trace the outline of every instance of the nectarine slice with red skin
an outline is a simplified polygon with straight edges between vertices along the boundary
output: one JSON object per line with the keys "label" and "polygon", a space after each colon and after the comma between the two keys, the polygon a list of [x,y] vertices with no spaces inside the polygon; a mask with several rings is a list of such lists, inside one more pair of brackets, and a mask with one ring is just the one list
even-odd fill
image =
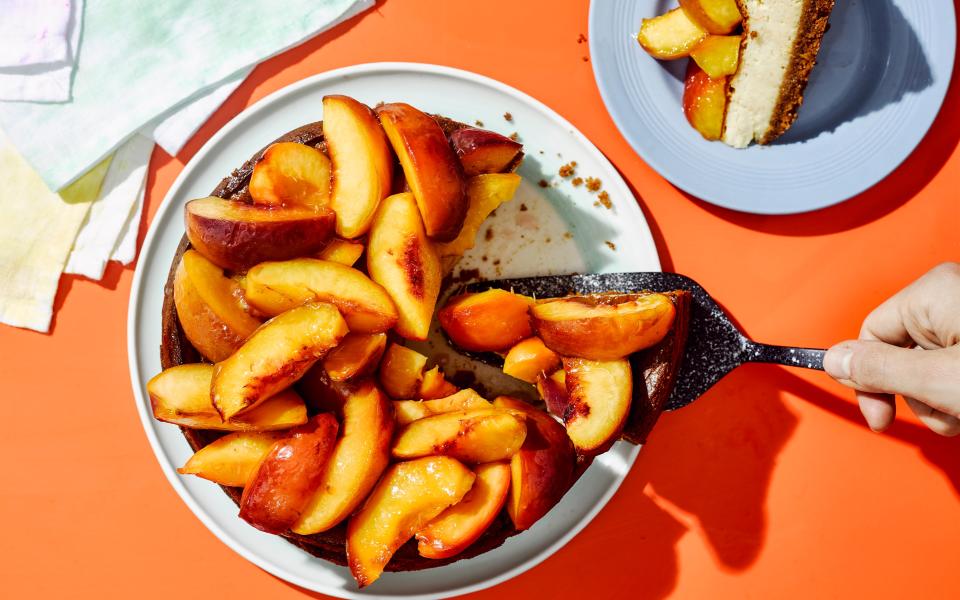
{"label": "nectarine slice with red skin", "polygon": [[695,21],[682,8],[677,8],[659,16],[643,20],[637,39],[641,46],[654,58],[665,60],[681,58],[687,56],[693,48],[703,40],[708,35],[708,31]]}
{"label": "nectarine slice with red skin", "polygon": [[398,334],[406,339],[423,340],[427,337],[440,290],[442,276],[440,261],[432,242],[428,239],[420,213],[412,195],[407,192],[388,197],[381,204],[374,218],[368,239],[367,268],[371,278],[385,289],[393,300],[398,313],[398,320],[395,328]]}
{"label": "nectarine slice with red skin", "polygon": [[632,371],[628,360],[598,361],[565,357],[563,361],[568,401],[563,417],[568,436],[581,454],[594,455],[607,449],[619,436],[629,415],[632,398]]}
{"label": "nectarine slice with red skin", "polygon": [[331,196],[331,206],[337,215],[336,231],[339,236],[346,238],[356,238],[367,232],[375,212],[381,200],[390,194],[393,175],[393,158],[382,127],[369,107],[350,97],[334,95],[323,97],[323,132],[333,167],[333,182]]}
{"label": "nectarine slice with red skin", "polygon": [[479,465],[475,468],[476,478],[469,492],[456,504],[447,509],[416,534],[419,554],[424,557],[434,559],[448,558],[459,554],[476,541],[491,524],[505,504],[511,483],[511,471],[509,463],[500,462]]}
{"label": "nectarine slice with red skin", "polygon": [[346,551],[350,571],[361,588],[371,584],[378,578],[394,553],[418,531],[449,507],[460,501],[474,483],[475,474],[461,463],[451,458],[442,456],[431,456],[396,464],[388,469],[361,509],[350,518],[347,529]]}
{"label": "nectarine slice with red skin", "polygon": [[504,359],[503,372],[506,374],[529,383],[535,383],[541,375],[551,373],[559,369],[561,365],[560,356],[545,346],[542,340],[537,337],[530,337],[519,342],[510,348]]}
{"label": "nectarine slice with red skin", "polygon": [[505,460],[513,456],[522,444],[526,433],[523,415],[499,409],[471,409],[443,413],[417,420],[405,426],[398,432],[393,444],[392,455],[399,460],[434,455],[449,456],[466,463],[475,464]]}
{"label": "nectarine slice with red skin", "polygon": [[342,420],[341,437],[337,442],[327,467],[299,519],[292,527],[293,532],[305,535],[326,531],[346,519],[366,498],[388,464],[394,423],[390,402],[371,380],[365,380],[350,391],[342,407]]}
{"label": "nectarine slice with red skin", "polygon": [[278,207],[284,206],[308,208],[317,210],[328,208],[330,201],[331,169],[330,161],[324,153],[313,147],[294,142],[278,142],[269,146],[253,169],[248,188],[254,204]]}
{"label": "nectarine slice with red skin", "polygon": [[386,348],[387,338],[385,333],[371,334],[349,333],[323,360],[323,364],[332,382],[344,381],[370,373],[376,369]]}
{"label": "nectarine slice with red skin", "polygon": [[388,395],[395,399],[409,399],[418,397],[419,391],[424,369],[427,361],[427,357],[412,349],[395,343],[388,347],[381,361],[379,372],[379,381]]}
{"label": "nectarine slice with red skin", "polygon": [[548,375],[542,374],[537,378],[536,385],[539,395],[544,401],[549,413],[558,417],[562,418],[566,410],[569,400],[566,385],[565,371],[561,369]]}
{"label": "nectarine slice with red skin", "polygon": [[423,220],[426,233],[432,240],[447,242],[456,238],[461,231],[468,208],[463,170],[441,127],[432,117],[405,103],[392,103],[378,106],[376,111],[388,139],[398,157],[408,184],[414,196]]}
{"label": "nectarine slice with red skin", "polygon": [[226,269],[241,271],[261,262],[287,259],[314,254],[322,249],[333,234],[335,214],[327,208],[318,210],[294,207],[269,207],[250,205],[214,197],[188,201],[185,210],[185,224],[187,237],[194,248],[214,263]]}
{"label": "nectarine slice with red skin", "polygon": [[711,79],[718,79],[735,74],[739,66],[739,57],[741,42],[741,36],[737,35],[727,36],[711,35],[706,38],[692,50],[690,56],[697,64]]}
{"label": "nectarine slice with red skin", "polygon": [[526,530],[551,510],[572,485],[576,456],[573,446],[563,426],[543,411],[517,399],[501,396],[494,401],[495,406],[510,410],[521,411],[526,414],[527,436],[521,448],[511,459],[511,487],[507,503],[508,514],[518,530]]}
{"label": "nectarine slice with red skin", "polygon": [[735,0],[679,0],[680,5],[690,18],[712,34],[727,34],[732,32],[742,20],[742,16]]}
{"label": "nectarine slice with red skin", "polygon": [[713,79],[697,65],[695,61],[689,61],[685,83],[683,101],[684,113],[689,123],[707,140],[714,141],[721,139],[723,132],[728,99],[727,95],[728,77]]}
{"label": "nectarine slice with red skin", "polygon": [[255,527],[269,533],[283,533],[296,523],[316,490],[335,446],[339,426],[335,417],[327,412],[315,416],[307,423],[292,431],[290,435],[274,443],[260,463],[255,473],[244,489],[240,504],[240,517]]}
{"label": "nectarine slice with red skin", "polygon": [[198,363],[174,366],[153,377],[146,385],[154,416],[158,420],[189,428],[230,431],[261,431],[285,429],[305,423],[307,419],[306,407],[302,398],[292,390],[285,390],[266,400],[256,407],[227,421],[223,420],[213,404],[210,392],[214,366],[206,363]]}
{"label": "nectarine slice with red skin", "polygon": [[351,240],[347,240],[339,238],[334,238],[328,244],[317,256],[318,259],[339,263],[351,267],[358,261],[364,250],[363,243]]}
{"label": "nectarine slice with red skin", "polygon": [[668,295],[656,293],[638,295],[613,295],[608,298],[604,295],[578,296],[539,302],[531,307],[530,312],[533,328],[546,346],[561,356],[571,356],[599,360],[615,360],[653,346],[664,338],[669,331],[676,313],[674,304]]}
{"label": "nectarine slice with red skin", "polygon": [[462,229],[456,239],[449,242],[435,244],[438,253],[441,257],[444,273],[448,273],[459,258],[468,250],[474,246],[477,235],[483,223],[490,214],[502,204],[512,199],[521,181],[521,177],[514,173],[476,175],[467,181],[467,197],[469,205]]}
{"label": "nectarine slice with red skin", "polygon": [[441,372],[438,365],[423,373],[418,392],[419,398],[425,400],[444,398],[457,393],[458,389],[452,384],[447,381],[442,371]]}
{"label": "nectarine slice with red skin", "polygon": [[174,274],[174,300],[180,325],[189,342],[207,359],[216,362],[226,358],[240,347],[245,340],[260,326],[261,321],[247,312],[242,300],[242,289],[236,280],[225,275],[222,268],[211,262],[195,250],[186,250]]}
{"label": "nectarine slice with red skin", "polygon": [[398,425],[406,425],[416,420],[438,414],[461,410],[482,409],[492,409],[492,404],[471,389],[464,389],[446,397],[426,400],[398,400],[393,402],[395,417]]}
{"label": "nectarine slice with red skin", "polygon": [[215,440],[195,453],[177,472],[181,474],[191,474],[224,486],[243,487],[251,480],[261,462],[276,442],[288,436],[288,432],[235,432]]}
{"label": "nectarine slice with red skin", "polygon": [[330,302],[339,309],[352,332],[359,333],[379,333],[387,331],[397,323],[397,309],[385,289],[358,270],[339,263],[308,258],[299,258],[287,261],[262,263],[249,270],[244,281],[244,297],[252,307],[263,314],[274,316],[310,301]]}
{"label": "nectarine slice with red skin", "polygon": [[250,409],[293,384],[317,361],[338,344],[348,331],[345,321],[333,305],[324,303],[311,303],[287,311],[265,323],[229,358],[215,365],[211,385],[211,396],[218,411],[226,420]]}
{"label": "nectarine slice with red skin", "polygon": [[505,351],[518,342],[531,336],[532,332],[528,310],[533,303],[533,299],[499,289],[491,289],[483,292],[459,295],[451,298],[438,314],[438,318],[442,327],[453,343],[464,349],[474,351]]}
{"label": "nectarine slice with red skin", "polygon": [[450,141],[461,163],[465,176],[470,177],[480,174],[501,173],[513,164],[523,148],[522,144],[500,134],[491,131],[469,127],[466,127],[453,132],[450,136]]}

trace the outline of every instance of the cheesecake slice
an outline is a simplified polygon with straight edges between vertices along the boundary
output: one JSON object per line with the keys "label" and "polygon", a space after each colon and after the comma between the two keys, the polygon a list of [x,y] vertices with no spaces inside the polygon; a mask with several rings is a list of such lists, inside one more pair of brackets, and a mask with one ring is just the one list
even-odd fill
{"label": "cheesecake slice", "polygon": [[722,140],[729,145],[742,149],[755,141],[761,144],[770,143],[787,131],[796,120],[810,74],[815,63],[835,0],[738,0],[743,19],[743,34],[739,67],[729,81],[727,110],[725,118]]}

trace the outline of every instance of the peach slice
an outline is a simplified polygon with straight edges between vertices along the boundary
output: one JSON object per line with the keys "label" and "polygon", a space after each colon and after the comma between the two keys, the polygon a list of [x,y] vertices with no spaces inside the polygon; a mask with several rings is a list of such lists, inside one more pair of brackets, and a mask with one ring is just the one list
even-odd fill
{"label": "peach slice", "polygon": [[449,558],[460,553],[476,541],[491,524],[505,504],[511,484],[511,471],[509,463],[489,463],[475,467],[476,478],[469,492],[456,504],[447,509],[416,534],[418,542],[418,551],[421,556],[434,559]]}
{"label": "peach slice", "polygon": [[382,127],[369,107],[349,97],[336,95],[323,97],[323,130],[333,167],[333,182],[331,198],[331,206],[336,213],[336,230],[338,235],[345,238],[356,238],[366,233],[379,203],[390,193],[393,175],[393,159]]}
{"label": "peach slice", "polygon": [[551,373],[559,369],[561,364],[560,356],[545,346],[542,340],[537,337],[530,337],[519,342],[510,348],[504,359],[503,372],[508,375],[530,383],[536,383],[537,379],[543,374]]}
{"label": "peach slice", "polygon": [[672,325],[676,312],[672,300],[665,294],[652,293],[639,295],[612,295],[576,296],[537,303],[530,310],[534,330],[548,348],[563,356],[572,356],[597,360],[613,360],[624,357],[654,345],[664,338]]}
{"label": "peach slice", "polygon": [[389,330],[398,321],[397,310],[389,295],[381,286],[356,269],[334,262],[305,258],[299,258],[287,261],[262,263],[256,266],[247,273],[244,284],[244,296],[249,304],[261,313],[273,316],[310,301],[330,302],[340,310],[351,331],[357,333],[380,333]]}
{"label": "peach slice", "polygon": [[447,397],[456,393],[458,389],[446,380],[442,371],[440,371],[439,366],[435,367],[425,372],[422,377],[418,393],[419,398],[425,400],[437,399]]}
{"label": "peach slice", "polygon": [[337,421],[329,412],[314,417],[308,422],[274,444],[263,458],[243,492],[240,504],[240,517],[258,529],[271,533],[282,533],[297,522],[319,484],[334,448],[338,429]]}
{"label": "peach slice", "polygon": [[319,359],[339,343],[347,333],[347,325],[337,309],[332,304],[312,303],[292,309],[268,321],[251,336],[238,351],[225,360],[215,365],[211,385],[211,395],[218,412],[226,419],[250,409],[293,384]]}
{"label": "peach slice", "polygon": [[407,339],[426,340],[439,292],[442,276],[439,258],[425,231],[423,221],[411,194],[402,193],[388,197],[383,201],[374,218],[368,241],[367,268],[372,279],[386,289],[395,304],[399,317],[396,327],[397,333]]}
{"label": "peach slice", "polygon": [[273,396],[256,407],[225,422],[213,405],[210,392],[214,365],[197,363],[180,365],[169,368],[152,378],[146,385],[154,416],[158,420],[189,428],[232,431],[260,431],[284,429],[305,423],[308,419],[304,401],[292,390],[285,390]]}
{"label": "peach slice", "polygon": [[442,129],[433,118],[408,104],[400,103],[379,105],[376,110],[384,130],[399,159],[405,176],[421,213],[426,233],[431,239],[444,242],[454,240],[461,231],[468,206],[465,191],[463,170]]}
{"label": "peach slice", "polygon": [[185,224],[187,237],[195,249],[217,265],[235,271],[242,271],[258,263],[271,260],[282,260],[316,253],[324,247],[334,231],[335,214],[328,209],[317,210],[302,208],[273,208],[244,204],[214,197],[188,201],[185,210]]}
{"label": "peach slice", "polygon": [[414,350],[398,344],[391,344],[387,349],[381,361],[379,372],[379,381],[389,396],[395,399],[406,399],[418,397],[424,369],[427,361],[427,357]]}
{"label": "peach slice", "polygon": [[732,32],[742,20],[742,16],[735,0],[679,0],[679,4],[688,15],[701,26],[712,34],[727,34]]}
{"label": "peach slice", "polygon": [[331,168],[330,161],[324,153],[317,149],[303,144],[292,142],[279,142],[269,146],[253,168],[248,188],[254,204],[272,206],[289,206],[307,208],[318,210],[327,208],[330,202]]}
{"label": "peach slice", "polygon": [[465,389],[443,398],[424,400],[399,400],[393,402],[395,416],[398,425],[406,425],[416,420],[442,413],[465,410],[492,408],[492,404],[471,389]]}
{"label": "peach slice", "polygon": [[563,427],[545,412],[517,399],[501,396],[494,401],[495,407],[524,412],[527,417],[527,436],[521,448],[511,459],[511,486],[507,503],[508,514],[518,530],[526,530],[546,514],[563,496],[572,485],[576,456],[574,448]]}
{"label": "peach slice", "polygon": [[703,40],[708,35],[708,31],[695,21],[682,8],[676,8],[662,15],[652,18],[643,20],[637,39],[640,44],[651,56],[662,60],[675,59],[687,56],[693,48]]}
{"label": "peach slice", "polygon": [[351,268],[359,259],[363,252],[364,248],[364,244],[354,241],[337,238],[330,241],[328,245],[323,249],[317,257],[322,260],[339,263]]}
{"label": "peach slice", "polygon": [[385,333],[367,334],[349,333],[323,360],[324,367],[331,380],[337,382],[368,374],[376,369],[386,348],[387,338]]}
{"label": "peach slice", "polygon": [[719,79],[732,75],[737,71],[739,64],[739,57],[741,42],[741,36],[737,35],[726,36],[710,35],[699,44],[691,51],[690,56],[706,73],[711,79]]}
{"label": "peach slice", "polygon": [[222,269],[194,250],[186,250],[174,275],[174,300],[180,324],[188,340],[206,359],[216,362],[226,358],[240,347],[245,340],[260,326],[261,322],[246,312],[242,303],[242,287],[233,279],[225,276]]}
{"label": "peach slice", "polygon": [[352,574],[361,588],[371,584],[378,578],[394,553],[419,530],[450,506],[460,501],[474,483],[475,473],[451,457],[431,456],[394,465],[388,469],[363,506],[348,522],[346,541],[347,560]]}
{"label": "peach slice", "polygon": [[590,455],[603,451],[615,441],[623,428],[630,410],[632,398],[632,372],[629,362],[625,359],[601,362],[578,358],[563,358],[568,401],[563,417],[568,435],[579,452]]}
{"label": "peach slice", "polygon": [[367,379],[350,392],[342,406],[343,421],[342,434],[314,493],[298,521],[293,525],[292,530],[297,533],[307,535],[325,531],[337,525],[353,512],[367,496],[388,464],[394,424],[390,403],[376,385]]}
{"label": "peach slice", "polygon": [[456,260],[475,245],[477,235],[483,223],[492,212],[504,203],[512,199],[521,181],[521,177],[513,172],[504,174],[490,174],[478,175],[469,179],[467,183],[467,196],[469,205],[463,227],[456,239],[449,242],[435,244],[441,258],[445,272],[449,272]]}
{"label": "peach slice", "polygon": [[439,321],[445,332],[456,345],[464,349],[474,351],[504,351],[520,341],[531,336],[532,332],[528,310],[533,304],[533,299],[499,289],[492,289],[480,293],[464,294],[451,298],[438,314]]}
{"label": "peach slice", "polygon": [[526,429],[523,417],[505,410],[493,409],[471,409],[438,414],[411,422],[399,431],[394,441],[392,453],[395,458],[403,459],[434,455],[445,455],[473,464],[506,460],[515,454],[524,440]]}
{"label": "peach slice", "polygon": [[562,418],[568,404],[568,395],[566,387],[566,378],[565,373],[561,368],[548,376],[542,374],[537,378],[536,385],[539,394],[546,404],[549,413]]}
{"label": "peach slice", "polygon": [[690,61],[687,71],[684,90],[683,105],[685,115],[689,123],[706,139],[712,141],[718,140],[722,137],[727,104],[727,90],[728,78],[713,79],[697,65],[695,61]]}
{"label": "peach slice", "polygon": [[466,127],[453,132],[450,136],[450,141],[461,163],[464,173],[468,177],[481,174],[501,173],[513,164],[522,151],[522,144],[495,132],[470,127]]}
{"label": "peach slice", "polygon": [[243,487],[251,480],[261,462],[275,443],[288,435],[286,432],[234,432],[218,439],[200,449],[177,471],[181,474],[191,474],[224,486]]}

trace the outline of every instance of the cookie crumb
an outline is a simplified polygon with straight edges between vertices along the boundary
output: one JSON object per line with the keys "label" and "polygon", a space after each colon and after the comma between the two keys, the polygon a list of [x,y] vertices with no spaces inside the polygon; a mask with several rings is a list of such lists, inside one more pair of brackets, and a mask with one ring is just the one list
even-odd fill
{"label": "cookie crumb", "polygon": [[478,127],[483,127],[484,125],[483,121],[479,120],[475,120],[475,125]]}
{"label": "cookie crumb", "polygon": [[572,176],[575,172],[576,162],[572,161],[571,162],[561,166],[558,171],[558,173],[561,177],[566,178]]}
{"label": "cookie crumb", "polygon": [[612,242],[608,240],[606,240],[605,243],[612,251],[616,251],[616,245]]}
{"label": "cookie crumb", "polygon": [[538,153],[542,155],[544,154],[544,151],[543,150],[539,150]]}
{"label": "cookie crumb", "polygon": [[550,237],[546,237],[544,242],[548,244],[552,242],[552,238]]}
{"label": "cookie crumb", "polygon": [[527,205],[525,203],[521,203],[519,209],[522,212],[526,212],[528,209]]}
{"label": "cookie crumb", "polygon": [[582,59],[583,62],[587,62],[589,61],[589,57],[587,56],[583,56]]}
{"label": "cookie crumb", "polygon": [[582,33],[580,33],[578,37],[577,41],[578,45],[588,41],[588,38]]}
{"label": "cookie crumb", "polygon": [[602,186],[602,183],[600,179],[592,177],[587,177],[585,181],[587,189],[592,192],[595,192],[600,190]]}
{"label": "cookie crumb", "polygon": [[539,187],[544,188],[546,188],[550,186],[549,182],[548,182],[544,179],[540,179],[538,183]]}
{"label": "cookie crumb", "polygon": [[514,141],[518,141],[519,139],[519,134],[516,132],[514,132],[509,135],[509,138]]}
{"label": "cookie crumb", "polygon": [[499,259],[495,259],[492,264],[495,266],[499,266],[501,264],[501,260]]}
{"label": "cookie crumb", "polygon": [[752,31],[750,32],[750,36],[752,39],[756,39],[758,36],[758,35],[757,31]]}
{"label": "cookie crumb", "polygon": [[598,200],[604,207],[608,209],[612,209],[612,203],[609,194],[605,191],[601,191],[598,196]]}
{"label": "cookie crumb", "polygon": [[494,236],[494,232],[492,227],[488,227],[486,230],[485,235],[485,240],[488,241],[492,240]]}
{"label": "cookie crumb", "polygon": [[563,234],[563,238],[566,240],[569,240],[573,238],[573,234],[570,232],[568,231]]}
{"label": "cookie crumb", "polygon": [[571,182],[574,187],[578,187],[582,185],[583,184],[583,180],[582,178],[578,176],[571,180]]}
{"label": "cookie crumb", "polygon": [[487,255],[483,255],[481,258],[482,262],[486,262],[488,261],[488,257]]}
{"label": "cookie crumb", "polygon": [[513,117],[511,113],[509,112],[505,112],[503,116],[504,119],[508,122],[513,122]]}

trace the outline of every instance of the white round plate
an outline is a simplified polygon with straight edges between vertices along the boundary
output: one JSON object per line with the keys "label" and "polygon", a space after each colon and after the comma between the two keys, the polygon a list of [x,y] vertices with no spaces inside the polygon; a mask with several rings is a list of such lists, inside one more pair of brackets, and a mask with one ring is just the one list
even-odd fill
{"label": "white round plate", "polygon": [[931,126],[943,102],[951,78],[956,50],[956,24],[954,0],[838,0],[796,124],[774,144],[740,150],[703,139],[685,120],[681,103],[686,60],[659,62],[648,55],[635,40],[642,20],[676,7],[678,0],[593,0],[590,7],[589,40],[595,79],[614,122],[637,153],[671,183],[692,195],[719,206],[756,214],[793,214],[831,206],[859,194],[885,178],[913,152]]}
{"label": "white round plate", "polygon": [[[237,508],[216,484],[175,472],[192,453],[177,427],[153,420],[145,387],[147,380],[160,371],[159,355],[163,291],[170,264],[183,232],[182,208],[189,199],[207,196],[221,179],[271,140],[303,124],[322,119],[321,97],[328,94],[348,94],[370,105],[394,99],[471,124],[477,120],[504,133],[519,132],[528,155],[520,171],[525,180],[514,199],[495,213],[492,238],[481,242],[463,261],[464,267],[477,266],[485,278],[586,271],[659,271],[658,254],[643,214],[625,183],[604,156],[567,121],[534,99],[497,81],[464,71],[423,64],[379,63],[355,66],[316,75],[266,97],[234,118],[197,153],[174,183],[151,224],[136,268],[128,316],[128,350],[133,388],[142,423],[159,462],[171,484],[195,514],[221,540],[244,557],[277,577],[311,590],[342,598],[377,597],[416,598],[444,597],[489,587],[527,570],[549,556],[585,527],[617,490],[640,449],[621,442],[597,460],[551,512],[529,530],[508,540],[502,547],[472,559],[429,570],[407,573],[387,573],[370,587],[360,591],[346,569],[315,558],[278,537],[258,531],[237,517]],[[567,161],[577,161],[579,174],[600,178],[613,203],[612,209],[594,206],[596,196],[554,175]],[[541,178],[553,184],[546,189],[537,185]],[[512,113],[512,123],[504,119],[504,112]]]}

